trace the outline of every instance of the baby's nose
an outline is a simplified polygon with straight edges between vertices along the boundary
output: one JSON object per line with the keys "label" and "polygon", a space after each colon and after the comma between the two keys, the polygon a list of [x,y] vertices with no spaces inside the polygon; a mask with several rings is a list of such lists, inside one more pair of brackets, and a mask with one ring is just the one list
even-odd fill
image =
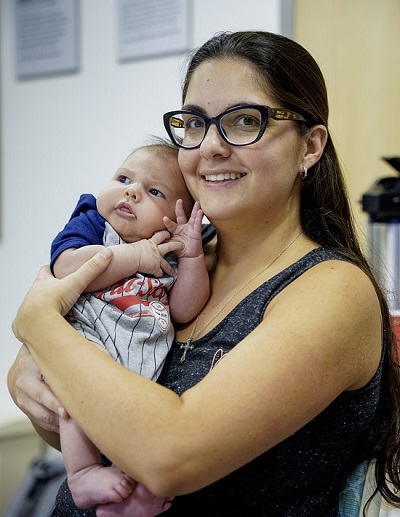
{"label": "baby's nose", "polygon": [[137,184],[131,184],[127,186],[125,190],[125,195],[126,195],[133,198],[135,200],[139,199],[140,195],[139,190],[139,188]]}

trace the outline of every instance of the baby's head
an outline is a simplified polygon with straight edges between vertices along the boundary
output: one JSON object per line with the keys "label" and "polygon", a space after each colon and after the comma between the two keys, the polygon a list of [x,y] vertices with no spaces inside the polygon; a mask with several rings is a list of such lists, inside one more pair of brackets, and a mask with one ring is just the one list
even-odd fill
{"label": "baby's head", "polygon": [[111,180],[99,194],[97,200],[97,208],[99,212],[110,224],[125,242],[135,242],[144,238],[149,238],[157,231],[164,230],[163,216],[167,216],[175,221],[175,207],[177,199],[182,199],[185,213],[189,219],[193,204],[193,200],[188,191],[178,164],[178,148],[160,138],[153,142],[137,149],[130,154],[113,176]]}

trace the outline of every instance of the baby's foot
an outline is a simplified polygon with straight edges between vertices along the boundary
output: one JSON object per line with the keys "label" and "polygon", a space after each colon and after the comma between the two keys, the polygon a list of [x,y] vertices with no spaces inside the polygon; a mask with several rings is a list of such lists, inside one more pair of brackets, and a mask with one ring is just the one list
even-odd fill
{"label": "baby's foot", "polygon": [[129,517],[133,516],[138,517],[153,517],[162,513],[170,508],[174,497],[157,497],[150,492],[144,485],[138,483],[135,488],[132,494],[120,504],[114,504],[100,505],[97,507],[96,514],[97,517]]}
{"label": "baby's foot", "polygon": [[170,508],[173,497],[158,497],[152,494],[143,484],[137,483],[135,488],[133,497],[136,497],[138,501],[138,505],[136,510],[134,514],[137,517],[153,517],[165,511]]}
{"label": "baby's foot", "polygon": [[68,484],[74,501],[77,507],[83,509],[102,504],[115,503],[119,503],[128,497],[133,491],[135,487],[135,482],[115,466],[106,467],[99,465],[93,465],[73,474],[74,475],[68,476]]}

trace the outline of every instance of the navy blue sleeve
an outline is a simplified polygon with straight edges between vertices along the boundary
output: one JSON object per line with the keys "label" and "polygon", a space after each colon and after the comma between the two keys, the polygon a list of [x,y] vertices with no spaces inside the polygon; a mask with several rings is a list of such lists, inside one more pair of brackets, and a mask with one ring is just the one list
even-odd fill
{"label": "navy blue sleeve", "polygon": [[55,261],[60,254],[67,249],[72,248],[78,248],[89,245],[103,244],[103,238],[105,227],[105,220],[98,212],[96,206],[96,198],[90,194],[82,194],[72,214],[70,219],[62,231],[56,237],[51,245],[50,260],[50,267],[53,271],[53,266]]}

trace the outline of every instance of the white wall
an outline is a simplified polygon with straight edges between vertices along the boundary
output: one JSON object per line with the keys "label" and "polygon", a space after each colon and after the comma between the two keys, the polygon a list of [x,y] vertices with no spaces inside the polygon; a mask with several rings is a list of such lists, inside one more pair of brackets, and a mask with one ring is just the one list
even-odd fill
{"label": "white wall", "polygon": [[[98,192],[131,149],[141,144],[150,133],[166,136],[162,123],[162,113],[180,106],[180,89],[182,57],[167,57],[140,62],[118,64],[116,57],[116,3],[112,0],[79,0],[80,28],[80,71],[75,74],[19,81],[15,77],[14,19],[14,0],[0,0],[1,97],[0,228],[0,285],[3,292],[0,323],[1,349],[0,372],[0,424],[21,414],[14,406],[6,388],[6,375],[20,345],[9,328],[17,308],[36,275],[39,267],[48,261],[49,247],[53,237],[64,225],[81,192]],[[290,10],[290,0],[206,0],[193,0],[194,22],[193,45],[197,46],[218,31],[256,29],[282,32],[291,23],[286,17]]]}

